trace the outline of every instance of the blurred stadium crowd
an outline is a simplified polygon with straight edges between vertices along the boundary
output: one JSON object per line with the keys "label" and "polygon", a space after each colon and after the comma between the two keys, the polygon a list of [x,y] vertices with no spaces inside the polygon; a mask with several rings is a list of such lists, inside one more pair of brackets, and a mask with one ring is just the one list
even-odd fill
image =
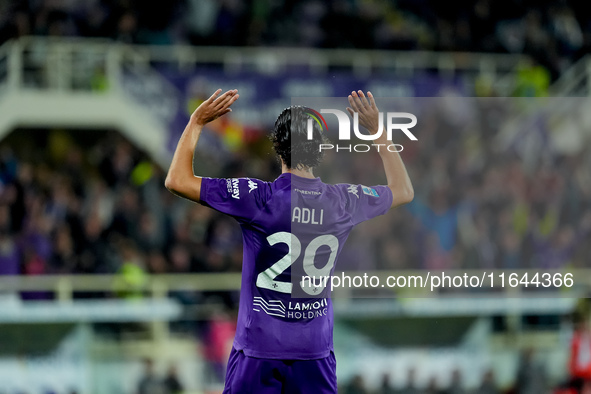
{"label": "blurred stadium crowd", "polygon": [[[404,208],[361,225],[359,231],[353,232],[345,247],[349,250],[340,257],[338,268],[365,271],[373,269],[499,269],[584,267],[591,248],[582,241],[591,231],[591,190],[588,185],[591,165],[586,148],[575,154],[557,154],[549,144],[547,152],[536,166],[528,166],[520,155],[510,148],[499,148],[497,137],[505,119],[511,119],[511,103],[493,99],[476,100],[470,105],[469,100],[444,99],[431,101],[425,105],[427,112],[422,114],[420,147],[405,142],[402,154],[415,188],[415,200]],[[347,183],[378,184],[383,182],[381,171],[368,171],[369,168],[382,168],[378,155],[371,156],[338,154],[326,158],[320,169],[323,179]],[[338,172],[350,178],[339,177]]]}
{"label": "blurred stadium crowd", "polygon": [[[441,115],[447,108],[433,102],[421,117],[421,145],[406,144],[403,156],[415,188],[415,201],[404,208],[365,224],[351,235],[338,266],[342,270],[403,269],[499,269],[584,267],[591,252],[591,244],[582,242],[591,232],[591,189],[587,181],[591,176],[590,158],[586,149],[572,155],[548,154],[538,166],[529,170],[518,155],[493,148],[498,125],[489,120],[507,117],[507,110],[494,101],[482,101],[478,116],[460,125]],[[35,146],[17,133],[4,143],[0,152],[0,225],[2,239],[0,274],[121,273],[132,278],[150,273],[220,272],[241,270],[241,229],[233,220],[204,207],[175,197],[163,187],[164,171],[126,140],[115,134],[103,134],[96,143],[85,146],[76,143],[75,134],[53,131],[38,139]],[[224,149],[223,134],[208,130],[199,154],[203,162],[198,173],[208,176],[253,176],[272,181],[280,172],[262,129],[258,138],[236,150]],[[367,171],[381,166],[378,154],[333,154],[326,156],[317,173],[326,182],[380,184],[384,182],[382,171]]]}
{"label": "blurred stadium crowd", "polygon": [[155,370],[154,365],[154,361],[150,359],[145,359],[142,361],[143,365],[143,373],[137,385],[137,389],[135,392],[138,394],[149,394],[153,393],[170,394],[179,394],[184,392],[183,385],[179,379],[177,369],[175,365],[170,365],[164,377],[158,375]]}
{"label": "blurred stadium crowd", "polygon": [[66,134],[57,131],[47,134],[48,149],[28,147],[17,155],[11,148],[10,142],[1,149],[1,171],[0,216],[2,243],[0,262],[0,274],[17,274],[112,273],[119,272],[141,288],[144,273],[187,272],[214,272],[240,269],[242,255],[241,236],[228,219],[196,204],[191,204],[172,195],[163,186],[163,171],[124,139],[113,135],[105,136],[89,150],[84,150],[73,143]]}
{"label": "blurred stadium crowd", "polygon": [[[414,368],[407,371],[406,381],[404,385],[394,384],[389,374],[383,374],[379,387],[375,390],[369,390],[362,375],[355,375],[348,384],[339,391],[345,394],[499,394],[503,392],[496,384],[494,380],[494,373],[489,370],[484,373],[479,385],[475,388],[469,389],[465,388],[464,377],[459,369],[453,370],[449,379],[449,383],[443,387],[436,377],[429,378],[426,386],[417,384],[417,372]],[[546,393],[548,388],[545,373],[539,364],[529,359],[522,359],[514,387],[509,392],[528,394],[541,393]]]}
{"label": "blurred stadium crowd", "polygon": [[97,0],[77,1],[55,0],[0,1],[0,44],[7,39],[29,35],[105,37],[128,43],[157,44],[188,43],[198,45],[300,46],[309,47],[496,52],[527,54],[549,70],[553,78],[591,48],[591,20],[583,2],[570,1],[492,0],[441,2],[433,0],[401,0],[397,1],[373,0],[297,0],[172,0],[164,2],[124,0]]}

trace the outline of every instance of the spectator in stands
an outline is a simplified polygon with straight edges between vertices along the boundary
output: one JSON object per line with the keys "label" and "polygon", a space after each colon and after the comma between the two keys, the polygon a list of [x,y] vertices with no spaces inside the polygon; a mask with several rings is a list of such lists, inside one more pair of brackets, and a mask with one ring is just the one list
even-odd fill
{"label": "spectator in stands", "polygon": [[144,267],[143,256],[132,241],[128,239],[121,239],[119,242],[119,251],[121,258],[121,266],[118,273],[113,287],[115,292],[119,297],[131,299],[143,298],[148,281],[147,274]]}
{"label": "spectator in stands", "polygon": [[117,28],[113,38],[118,41],[129,44],[133,44],[138,42],[137,23],[137,19],[134,13],[130,11],[125,11],[119,18],[117,22]]}
{"label": "spectator in stands", "polygon": [[548,378],[546,370],[542,364],[536,361],[535,356],[535,352],[533,348],[529,348],[524,350],[521,354],[515,385],[515,392],[521,394],[529,394],[544,393],[548,391]]}
{"label": "spectator in stands", "polygon": [[570,347],[569,370],[571,381],[571,386],[582,390],[586,387],[591,387],[591,331],[589,327],[587,312],[583,313],[579,312],[573,317],[575,329],[572,337]]}
{"label": "spectator in stands", "polygon": [[448,388],[443,392],[446,394],[467,394],[467,390],[465,389],[464,384],[462,380],[462,375],[460,369],[454,369],[451,378],[451,382]]}
{"label": "spectator in stands", "polygon": [[87,216],[85,221],[81,240],[78,246],[78,260],[75,272],[84,274],[101,273],[107,273],[114,272],[116,269],[112,256],[113,252],[105,235],[105,230],[98,213],[92,212]]}
{"label": "spectator in stands", "polygon": [[1,204],[0,207],[0,275],[18,275],[20,271],[20,252],[17,245],[10,230],[10,220],[9,209],[7,205]]}
{"label": "spectator in stands", "polygon": [[443,394],[443,393],[440,389],[436,377],[432,376],[429,380],[427,386],[422,392],[422,394]]}
{"label": "spectator in stands", "polygon": [[53,252],[49,260],[49,264],[48,273],[57,274],[68,274],[76,271],[78,261],[75,253],[73,241],[70,232],[70,227],[63,225],[56,229],[55,232],[52,248]]}
{"label": "spectator in stands", "polygon": [[478,394],[500,394],[500,390],[497,387],[494,378],[494,372],[491,370],[487,370],[484,374],[482,378],[482,382],[475,392]]}
{"label": "spectator in stands", "polygon": [[181,394],[184,389],[182,385],[178,376],[178,371],[176,365],[172,364],[169,368],[166,376],[164,382],[165,394]]}
{"label": "spectator in stands", "polygon": [[548,95],[548,90],[551,80],[551,76],[547,69],[532,60],[520,66],[517,77],[516,89],[514,95],[518,97],[544,97]]}
{"label": "spectator in stands", "polygon": [[406,381],[404,386],[400,389],[395,391],[396,394],[421,394],[421,390],[417,387],[416,380],[416,371],[414,368],[410,368],[407,373]]}
{"label": "spectator in stands", "polygon": [[206,334],[205,346],[205,356],[208,361],[212,371],[213,379],[218,383],[223,382],[225,377],[226,367],[236,329],[236,323],[232,316],[222,310],[218,310],[209,322]]}
{"label": "spectator in stands", "polygon": [[189,40],[193,45],[202,45],[210,43],[213,41],[216,30],[217,21],[220,9],[219,2],[212,0],[190,0],[187,2],[186,19],[186,27]]}
{"label": "spectator in stands", "polygon": [[391,384],[390,378],[390,374],[385,372],[382,376],[382,380],[379,388],[376,394],[393,394],[396,392],[395,391]]}
{"label": "spectator in stands", "polygon": [[364,382],[363,376],[358,374],[353,377],[343,391],[344,394],[368,394],[368,391],[365,385],[365,380]]}
{"label": "spectator in stands", "polygon": [[166,259],[162,253],[154,249],[149,252],[147,259],[147,264],[148,270],[150,274],[155,274],[155,275],[167,273],[167,263]]}
{"label": "spectator in stands", "polygon": [[141,213],[140,212],[139,221],[134,229],[133,237],[138,245],[143,250],[149,250],[153,248],[160,250],[163,248],[165,239],[164,228],[157,220],[154,214],[149,211],[145,211]]}
{"label": "spectator in stands", "polygon": [[154,367],[154,363],[152,359],[147,358],[143,360],[143,370],[142,375],[138,383],[137,388],[137,394],[167,394],[165,387],[161,379],[155,374]]}

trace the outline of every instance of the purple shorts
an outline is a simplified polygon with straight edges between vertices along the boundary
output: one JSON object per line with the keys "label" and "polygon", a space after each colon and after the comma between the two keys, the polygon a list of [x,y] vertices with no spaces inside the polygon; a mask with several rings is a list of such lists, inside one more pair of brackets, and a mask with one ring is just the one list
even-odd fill
{"label": "purple shorts", "polygon": [[255,358],[246,356],[242,351],[236,351],[233,347],[228,362],[225,384],[223,394],[244,394],[248,393],[263,394],[289,394],[304,393],[337,394],[336,363],[334,352],[324,359],[306,360],[284,360]]}

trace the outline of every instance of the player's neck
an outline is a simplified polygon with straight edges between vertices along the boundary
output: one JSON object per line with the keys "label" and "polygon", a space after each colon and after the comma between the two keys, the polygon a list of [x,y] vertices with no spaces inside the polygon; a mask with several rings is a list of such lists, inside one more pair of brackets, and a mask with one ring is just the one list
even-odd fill
{"label": "player's neck", "polygon": [[291,168],[291,169],[286,166],[282,163],[282,173],[290,173],[299,177],[308,178],[314,179],[315,177],[313,173],[311,168],[301,169]]}

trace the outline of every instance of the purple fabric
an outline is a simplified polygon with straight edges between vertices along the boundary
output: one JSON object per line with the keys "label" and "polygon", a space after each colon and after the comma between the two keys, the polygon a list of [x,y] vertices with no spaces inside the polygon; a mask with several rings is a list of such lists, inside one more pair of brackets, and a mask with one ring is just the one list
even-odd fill
{"label": "purple fabric", "polygon": [[356,224],[387,212],[392,202],[392,193],[387,186],[369,187],[345,184],[327,185],[318,178],[308,179],[282,173],[273,183],[248,178],[224,179],[204,178],[201,187],[201,200],[203,204],[235,218],[241,224],[243,235],[243,262],[239,312],[234,347],[251,357],[274,359],[318,359],[328,357],[333,347],[333,318],[332,303],[326,288],[311,287],[306,292],[298,280],[304,275],[316,275],[319,268],[327,267],[322,275],[330,275],[334,270],[334,264],[351,230]]}
{"label": "purple fabric", "polygon": [[35,251],[38,256],[44,260],[48,260],[51,256],[52,252],[52,247],[51,242],[48,237],[42,234],[35,232],[30,232],[23,237],[20,242],[21,242],[23,250],[31,250]]}
{"label": "purple fabric", "polygon": [[332,352],[325,358],[314,360],[277,360],[248,357],[244,353],[233,348],[230,355],[227,370],[224,394],[233,394],[237,393],[244,394],[297,394],[295,393],[333,394],[337,393],[336,366],[336,359]]}
{"label": "purple fabric", "polygon": [[18,275],[19,273],[20,256],[17,244],[10,238],[5,238],[0,241],[0,275]]}

